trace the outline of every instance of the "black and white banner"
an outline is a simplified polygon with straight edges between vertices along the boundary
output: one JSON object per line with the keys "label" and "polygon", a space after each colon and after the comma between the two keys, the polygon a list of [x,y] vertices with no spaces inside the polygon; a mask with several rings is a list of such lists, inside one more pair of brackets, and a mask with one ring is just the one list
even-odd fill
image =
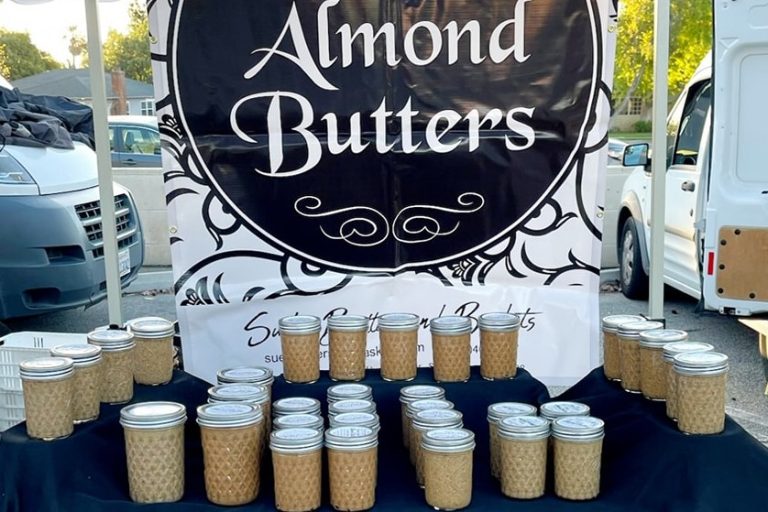
{"label": "black and white banner", "polygon": [[[474,317],[486,311],[513,311],[522,317],[520,364],[549,384],[569,384],[598,364],[598,292],[604,157],[613,61],[613,4],[608,0],[232,0],[149,0],[158,117],[165,146],[164,159],[177,303],[186,367],[192,373],[212,381],[217,368],[239,364],[267,364],[281,372],[278,318],[298,313],[321,316],[347,312],[371,316],[375,332],[377,315],[395,311],[416,312],[423,318],[419,355],[422,366],[431,363],[428,319],[449,313]],[[378,366],[378,335],[369,335],[369,366]]]}

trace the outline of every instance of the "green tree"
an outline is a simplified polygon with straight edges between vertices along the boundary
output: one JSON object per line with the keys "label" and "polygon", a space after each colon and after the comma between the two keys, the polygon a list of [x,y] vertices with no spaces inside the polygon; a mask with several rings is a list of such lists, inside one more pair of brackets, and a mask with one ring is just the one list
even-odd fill
{"label": "green tree", "polygon": [[[619,12],[617,50],[613,95],[622,102],[616,107],[616,111],[622,111],[629,97],[651,98],[653,88],[653,52],[654,0],[623,0]],[[711,0],[671,0],[669,79],[669,88],[670,98],[674,98],[680,93],[688,79],[711,46],[712,22],[712,9]]]}
{"label": "green tree", "polygon": [[40,50],[32,43],[29,34],[25,32],[14,32],[0,28],[0,69],[5,69],[4,76],[10,81],[36,74],[52,69],[59,69],[63,66],[47,53]]}
{"label": "green tree", "polygon": [[152,79],[150,52],[150,40],[148,22],[146,13],[137,0],[133,0],[129,7],[130,24],[126,34],[111,30],[108,34],[103,47],[104,62],[106,70],[123,70],[128,78],[151,83]]}
{"label": "green tree", "polygon": [[81,56],[81,64],[87,61],[87,41],[84,36],[77,31],[77,26],[68,26],[68,33],[64,38],[67,42],[69,52],[72,58],[68,64],[70,69],[74,69],[77,68],[77,58]]}

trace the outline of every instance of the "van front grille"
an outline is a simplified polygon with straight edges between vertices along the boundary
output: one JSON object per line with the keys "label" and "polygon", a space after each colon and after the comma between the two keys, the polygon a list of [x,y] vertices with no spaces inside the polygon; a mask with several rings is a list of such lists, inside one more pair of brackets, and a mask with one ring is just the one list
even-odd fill
{"label": "van front grille", "polygon": [[[75,206],[75,210],[84,228],[86,235],[93,246],[91,250],[94,258],[99,258],[104,256],[101,210],[99,201],[92,201]],[[115,215],[118,249],[122,249],[131,245],[136,242],[136,226],[135,217],[128,198],[125,194],[115,196]]]}

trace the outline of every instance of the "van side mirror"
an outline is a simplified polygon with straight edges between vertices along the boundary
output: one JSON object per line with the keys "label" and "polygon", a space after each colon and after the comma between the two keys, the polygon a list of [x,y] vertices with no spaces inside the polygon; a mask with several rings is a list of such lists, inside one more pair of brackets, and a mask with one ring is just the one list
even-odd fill
{"label": "van side mirror", "polygon": [[623,166],[629,167],[642,166],[646,168],[650,168],[649,144],[645,143],[639,143],[637,144],[632,144],[625,147],[622,160]]}

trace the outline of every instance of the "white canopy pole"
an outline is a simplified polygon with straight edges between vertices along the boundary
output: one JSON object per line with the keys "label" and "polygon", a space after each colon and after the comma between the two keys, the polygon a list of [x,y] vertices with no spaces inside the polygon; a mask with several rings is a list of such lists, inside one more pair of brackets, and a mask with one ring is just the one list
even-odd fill
{"label": "white canopy pole", "polygon": [[664,264],[665,204],[666,154],[666,125],[668,94],[669,34],[670,8],[669,0],[655,0],[654,37],[654,78],[652,132],[652,190],[650,256],[649,317],[653,319],[664,319],[664,282],[663,278]]}

